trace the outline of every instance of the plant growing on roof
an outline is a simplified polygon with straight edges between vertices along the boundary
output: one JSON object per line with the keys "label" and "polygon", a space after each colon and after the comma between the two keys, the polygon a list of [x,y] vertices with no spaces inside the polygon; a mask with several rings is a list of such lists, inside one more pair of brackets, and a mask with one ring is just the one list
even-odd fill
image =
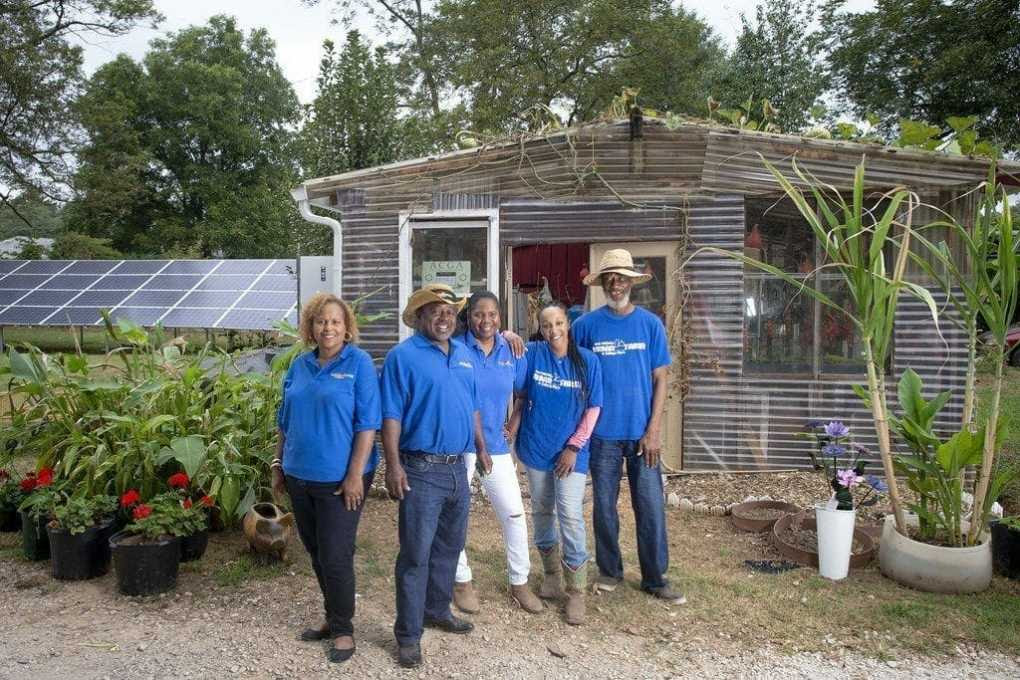
{"label": "plant growing on roof", "polygon": [[[938,327],[938,310],[930,291],[904,278],[912,234],[911,215],[917,199],[902,187],[883,194],[884,208],[873,212],[864,207],[864,161],[856,167],[851,197],[848,202],[837,190],[806,175],[793,159],[792,168],[801,183],[808,187],[807,194],[762,156],[762,162],[797,207],[821,246],[826,259],[821,268],[833,268],[842,276],[853,304],[851,309],[844,308],[817,288],[773,266],[737,252],[711,247],[698,248],[685,262],[689,262],[701,252],[711,252],[733,258],[780,278],[824,305],[846,315],[860,335],[867,373],[867,387],[854,386],[855,391],[871,409],[878,438],[881,459],[897,530],[906,534],[906,519],[895,476],[889,425],[889,409],[886,401],[885,368],[890,348],[895,312],[900,294],[905,291],[923,301]],[[893,271],[887,271],[885,255],[890,249],[895,254]],[[896,219],[905,204],[905,220]],[[899,237],[893,234],[894,225],[900,227]]]}

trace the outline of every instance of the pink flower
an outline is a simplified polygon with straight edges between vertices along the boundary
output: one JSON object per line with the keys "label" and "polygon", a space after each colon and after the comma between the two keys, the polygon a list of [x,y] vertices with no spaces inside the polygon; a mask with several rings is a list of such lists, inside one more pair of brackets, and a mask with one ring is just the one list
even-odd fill
{"label": "pink flower", "polygon": [[839,483],[843,486],[849,489],[865,481],[865,477],[857,474],[855,470],[851,469],[843,469],[837,471],[836,476]]}

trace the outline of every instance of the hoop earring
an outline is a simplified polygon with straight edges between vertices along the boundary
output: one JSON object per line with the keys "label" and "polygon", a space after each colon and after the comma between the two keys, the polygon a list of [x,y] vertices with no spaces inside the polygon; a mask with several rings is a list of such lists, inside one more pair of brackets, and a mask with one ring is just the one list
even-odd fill
{"label": "hoop earring", "polygon": [[344,341],[346,342],[350,342],[352,340],[353,336],[349,331],[345,331],[344,337]]}

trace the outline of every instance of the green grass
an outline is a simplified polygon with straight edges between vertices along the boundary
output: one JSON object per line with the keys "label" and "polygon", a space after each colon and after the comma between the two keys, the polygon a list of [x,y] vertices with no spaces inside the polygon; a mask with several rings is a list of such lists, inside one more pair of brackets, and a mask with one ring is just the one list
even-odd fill
{"label": "green grass", "polygon": [[[1001,446],[999,457],[999,465],[1020,468],[1020,369],[1006,366],[1000,405],[1000,418],[1006,421],[1006,434]],[[978,394],[979,403],[978,407],[979,417],[986,418],[992,398],[993,383],[990,375],[979,375]],[[1020,478],[1008,486],[1000,500],[1004,507],[1006,514],[1020,514]]]}
{"label": "green grass", "polygon": [[246,553],[233,560],[229,561],[215,569],[212,575],[217,585],[221,587],[239,587],[250,581],[271,579],[279,577],[285,573],[286,562],[277,562],[269,564],[263,564],[260,559]]}

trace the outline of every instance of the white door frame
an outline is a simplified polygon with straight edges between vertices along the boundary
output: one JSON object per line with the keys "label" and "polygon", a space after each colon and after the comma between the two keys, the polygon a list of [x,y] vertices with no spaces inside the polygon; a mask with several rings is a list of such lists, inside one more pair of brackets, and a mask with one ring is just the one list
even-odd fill
{"label": "white door frame", "polygon": [[398,310],[399,336],[401,340],[411,336],[412,330],[402,323],[399,318],[412,292],[412,257],[411,230],[415,228],[415,223],[434,223],[418,225],[418,229],[437,228],[478,228],[487,225],[487,279],[490,283],[490,289],[498,298],[500,293],[499,213],[499,209],[471,209],[467,210],[448,210],[423,213],[403,211],[398,214],[398,286],[399,293]]}

